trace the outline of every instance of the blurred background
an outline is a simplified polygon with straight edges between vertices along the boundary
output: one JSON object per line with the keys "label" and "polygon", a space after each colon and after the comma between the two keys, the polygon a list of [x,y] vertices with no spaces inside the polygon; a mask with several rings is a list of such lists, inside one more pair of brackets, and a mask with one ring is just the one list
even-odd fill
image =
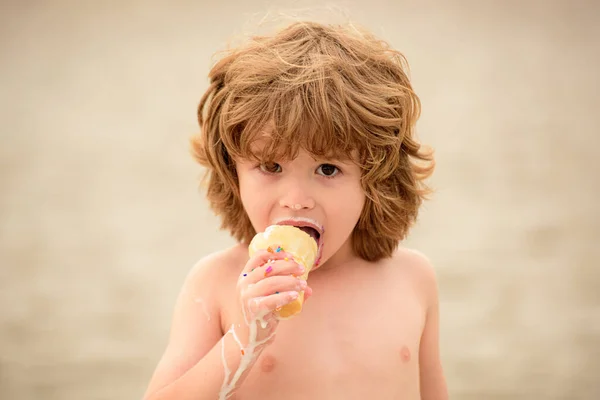
{"label": "blurred background", "polygon": [[[104,1],[4,1],[0,5],[0,399],[140,399],[166,344],[173,304],[187,271],[200,257],[234,243],[208,208],[198,184],[202,172],[188,154],[188,137],[197,131],[196,106],[206,87],[212,53],[225,47],[231,38],[251,30],[267,11],[314,6],[317,1]],[[600,3],[592,1],[413,1],[356,0],[335,2],[352,18],[405,53],[411,66],[413,83],[424,105],[418,136],[437,149],[438,168],[431,182],[438,192],[426,205],[407,244],[429,255],[438,270],[442,313],[442,354],[452,399],[600,399],[600,205],[599,118]]]}

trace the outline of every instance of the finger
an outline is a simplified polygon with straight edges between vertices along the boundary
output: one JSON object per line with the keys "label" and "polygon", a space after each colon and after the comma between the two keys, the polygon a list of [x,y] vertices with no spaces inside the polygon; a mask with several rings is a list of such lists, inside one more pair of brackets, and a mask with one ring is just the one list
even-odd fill
{"label": "finger", "polygon": [[312,296],[312,288],[308,286],[304,289],[304,301],[305,301]]}
{"label": "finger", "polygon": [[270,264],[271,268],[270,270],[266,264],[264,274],[265,276],[282,275],[292,275],[299,276],[303,274],[305,270],[304,266],[296,261],[289,257],[286,257],[282,260],[278,260],[274,261]]}
{"label": "finger", "polygon": [[278,252],[271,252],[267,250],[259,250],[250,258],[242,270],[242,274],[247,273],[254,269],[258,268],[266,263],[270,260],[274,260],[283,259],[287,257],[286,253],[282,252],[276,253]]}
{"label": "finger", "polygon": [[288,276],[292,275],[297,276],[301,275],[304,271],[304,267],[287,257],[282,260],[271,260],[264,265],[256,268],[246,273],[244,273],[239,277],[247,284],[255,284],[267,277],[280,275],[284,276]]}
{"label": "finger", "polygon": [[250,301],[249,308],[251,312],[256,313],[263,311],[267,311],[269,312],[274,311],[278,308],[282,307],[297,299],[300,294],[296,291],[287,291],[282,293],[273,294],[268,296],[255,298]]}
{"label": "finger", "polygon": [[244,297],[251,298],[263,297],[274,294],[290,291],[301,291],[305,289],[307,285],[304,280],[291,276],[282,276],[273,276],[265,278],[247,288],[244,293]]}
{"label": "finger", "polygon": [[261,278],[270,276],[281,275],[289,276],[290,275],[301,275],[304,271],[304,267],[295,261],[290,259],[286,257],[282,260],[274,260],[264,265],[263,268],[256,273],[252,274],[259,276],[262,274]]}

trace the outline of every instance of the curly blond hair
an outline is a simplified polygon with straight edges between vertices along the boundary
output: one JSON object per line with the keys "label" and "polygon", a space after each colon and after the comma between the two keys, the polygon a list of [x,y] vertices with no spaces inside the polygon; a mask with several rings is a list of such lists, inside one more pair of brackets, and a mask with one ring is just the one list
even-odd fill
{"label": "curly blond hair", "polygon": [[[416,219],[420,205],[431,191],[422,181],[432,173],[434,166],[433,151],[423,149],[414,136],[414,127],[420,113],[420,102],[413,90],[407,75],[408,67],[404,56],[368,32],[350,25],[328,25],[311,22],[296,22],[273,35],[252,37],[247,43],[227,52],[209,72],[210,85],[199,104],[198,117],[201,131],[191,139],[193,157],[206,169],[207,198],[214,212],[222,218],[222,229],[226,229],[239,241],[248,243],[256,233],[242,205],[235,163],[239,159],[277,160],[294,158],[301,147],[316,156],[352,159],[361,167],[361,182],[366,198],[364,208],[352,234],[353,247],[357,255],[370,262],[391,256]],[[260,155],[252,152],[252,143],[264,137],[268,129],[268,140]]]}

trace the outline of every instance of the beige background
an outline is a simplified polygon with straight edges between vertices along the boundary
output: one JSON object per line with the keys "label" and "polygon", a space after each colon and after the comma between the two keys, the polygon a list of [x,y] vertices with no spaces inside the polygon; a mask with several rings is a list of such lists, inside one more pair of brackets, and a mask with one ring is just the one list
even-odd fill
{"label": "beige background", "polygon": [[[0,5],[0,134],[0,399],[140,399],[165,344],[175,297],[189,268],[203,255],[233,243],[209,211],[197,186],[200,170],[188,156],[187,139],[196,129],[195,108],[206,85],[211,55],[273,5],[309,5],[305,2],[227,1],[4,1]],[[592,1],[357,1],[339,2],[356,19],[405,53],[411,65],[414,84],[424,104],[419,136],[437,149],[436,196],[427,204],[408,244],[428,254],[438,269],[442,304],[442,354],[453,399],[600,399],[600,211],[599,118],[600,4]]]}

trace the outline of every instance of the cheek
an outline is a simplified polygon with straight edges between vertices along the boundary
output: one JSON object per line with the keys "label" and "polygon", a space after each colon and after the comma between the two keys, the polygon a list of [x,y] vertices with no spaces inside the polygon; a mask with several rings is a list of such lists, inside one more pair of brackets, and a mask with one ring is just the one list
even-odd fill
{"label": "cheek", "polygon": [[256,186],[250,176],[246,173],[239,173],[238,176],[240,192],[240,197],[246,211],[252,208],[257,200],[256,191]]}
{"label": "cheek", "polygon": [[349,222],[352,226],[353,229],[356,224],[361,214],[364,206],[365,200],[364,196],[360,195],[360,196],[355,197],[355,200],[349,203],[346,207],[345,211],[349,217]]}
{"label": "cheek", "polygon": [[239,180],[241,201],[245,211],[254,227],[259,231],[264,223],[263,219],[268,218],[269,202],[270,200],[264,189],[264,183],[263,183],[249,175],[240,174]]}
{"label": "cheek", "polygon": [[258,187],[240,184],[240,196],[243,204],[247,211],[254,211],[263,207],[266,202],[266,198],[265,197],[258,188]]}
{"label": "cheek", "polygon": [[366,198],[361,188],[359,187],[337,193],[336,197],[330,199],[329,210],[329,214],[338,221],[338,223],[346,229],[353,228],[361,214]]}

